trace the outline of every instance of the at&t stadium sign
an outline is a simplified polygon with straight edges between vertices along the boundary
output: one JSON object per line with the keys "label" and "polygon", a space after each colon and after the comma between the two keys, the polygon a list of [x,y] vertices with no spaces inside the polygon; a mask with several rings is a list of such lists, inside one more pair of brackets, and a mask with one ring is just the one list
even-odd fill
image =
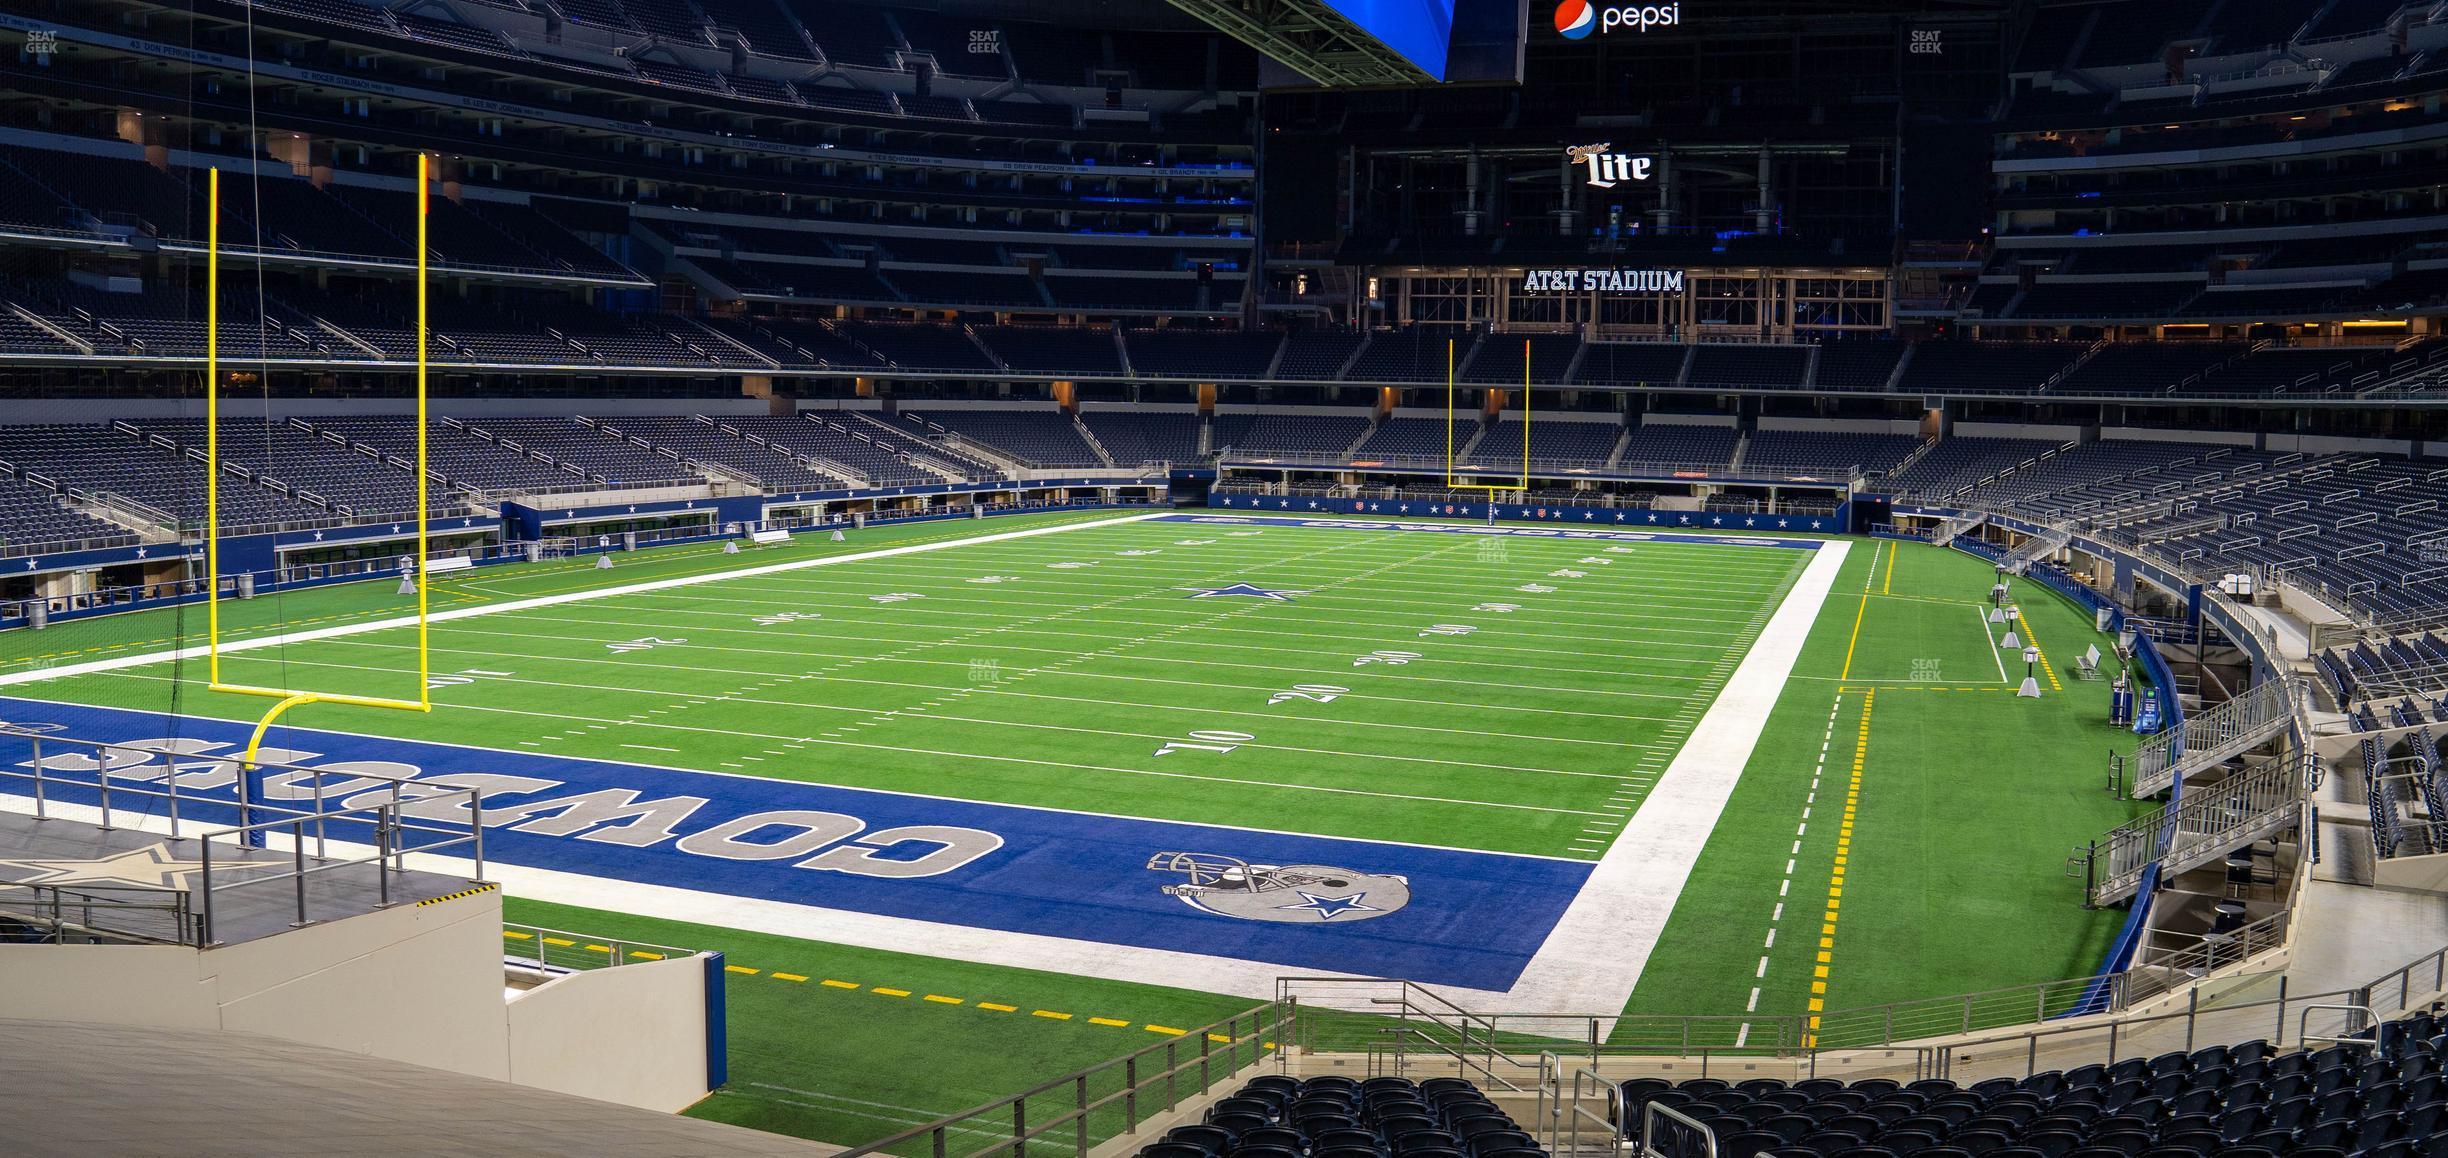
{"label": "at&t stadium sign", "polygon": [[1586,292],[1640,294],[1681,293],[1685,284],[1685,273],[1681,270],[1588,268],[1582,269],[1526,270],[1522,287],[1524,293],[1559,292]]}

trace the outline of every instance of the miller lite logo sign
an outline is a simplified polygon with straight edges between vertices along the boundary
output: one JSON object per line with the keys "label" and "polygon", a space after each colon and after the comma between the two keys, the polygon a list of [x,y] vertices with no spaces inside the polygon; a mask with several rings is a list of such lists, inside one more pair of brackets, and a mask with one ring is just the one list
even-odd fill
{"label": "miller lite logo sign", "polygon": [[1620,181],[1644,181],[1649,178],[1654,158],[1633,156],[1608,151],[1612,148],[1610,141],[1596,144],[1569,146],[1564,151],[1569,161],[1588,166],[1587,185],[1603,189],[1615,187]]}

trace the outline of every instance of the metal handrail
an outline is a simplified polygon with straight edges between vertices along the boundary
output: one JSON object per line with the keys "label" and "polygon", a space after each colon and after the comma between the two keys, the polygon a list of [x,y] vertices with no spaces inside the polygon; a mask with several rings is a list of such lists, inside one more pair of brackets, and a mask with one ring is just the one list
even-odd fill
{"label": "metal handrail", "polygon": [[[950,1134],[988,1132],[1003,1135],[998,1143],[965,1153],[965,1158],[994,1154],[1023,1158],[1031,1142],[1048,1141],[1080,1158],[1105,1139],[1093,1136],[1091,1119],[1100,1112],[1120,1108],[1122,1135],[1131,1135],[1155,1114],[1173,1112],[1185,1096],[1197,1096],[1262,1060],[1290,1035],[1295,1009],[1291,1003],[1271,1001],[1225,1019],[993,1101],[843,1152],[838,1158],[862,1158],[924,1140],[932,1158],[951,1158]],[[1062,1092],[1070,1095],[1049,1119],[1032,1121],[1029,1099]],[[1091,1093],[1091,1081],[1118,1074],[1119,1087],[1106,1094]],[[1182,1080],[1194,1077],[1195,1084],[1185,1091]],[[1061,1129],[1068,1138],[1048,1137]]]}
{"label": "metal handrail", "polygon": [[[235,754],[212,755],[226,745],[196,746],[194,741],[166,740],[151,746],[76,739],[42,728],[0,723],[0,736],[27,742],[31,760],[0,762],[0,778],[28,782],[36,818],[47,819],[59,798],[90,798],[104,830],[112,829],[127,796],[158,803],[170,839],[191,839],[181,833],[199,811],[234,814],[240,823],[194,833],[200,852],[196,946],[216,945],[216,896],[281,881],[294,881],[298,924],[311,923],[305,881],[315,874],[367,864],[375,865],[379,903],[390,904],[393,878],[406,871],[405,855],[467,848],[476,882],[484,881],[483,822],[480,788],[446,788],[444,782],[356,769],[337,771],[275,761],[242,762]],[[288,872],[215,882],[215,842],[231,842],[248,852],[266,849],[275,835],[288,838],[292,861]],[[463,798],[468,819],[464,828],[423,815],[404,817],[404,804],[451,807]],[[369,854],[352,856],[331,837],[334,826],[364,826]],[[387,799],[351,807],[344,802],[388,786]],[[146,787],[139,771],[158,766],[162,788]],[[266,798],[276,779],[285,799],[305,807]],[[94,755],[59,756],[62,748],[90,750]],[[134,810],[140,822],[156,815],[151,807]],[[226,852],[219,854],[224,877],[233,863]],[[418,788],[412,795],[401,790],[412,781]]]}
{"label": "metal handrail", "polygon": [[[97,939],[120,939],[169,944],[201,944],[201,930],[188,892],[131,887],[106,893],[31,882],[0,882],[0,915],[31,925],[47,926],[53,943],[72,930]],[[131,913],[156,914],[158,919],[143,927],[127,922],[96,918],[98,912],[106,918]],[[30,903],[7,895],[19,892],[33,894]]]}
{"label": "metal handrail", "polygon": [[[505,922],[504,940],[522,940],[534,949],[533,956],[505,953],[505,960],[540,973],[565,973],[627,965],[639,960],[654,961],[698,956],[702,951],[579,933],[567,930]],[[551,949],[577,949],[583,952],[555,960]]]}
{"label": "metal handrail", "polygon": [[2358,1040],[2354,1035],[2362,1030],[2355,1030],[2343,1035],[2313,1035],[2308,1032],[2310,1016],[2317,1011],[2347,1012],[2360,1015],[2360,1020],[2366,1025],[2375,1025],[2378,1021],[2369,1007],[2363,1004],[2317,1004],[2304,1007],[2299,1011],[2297,1039],[2299,1043],[2308,1047],[2317,1041],[2323,1044],[2337,1044]]}

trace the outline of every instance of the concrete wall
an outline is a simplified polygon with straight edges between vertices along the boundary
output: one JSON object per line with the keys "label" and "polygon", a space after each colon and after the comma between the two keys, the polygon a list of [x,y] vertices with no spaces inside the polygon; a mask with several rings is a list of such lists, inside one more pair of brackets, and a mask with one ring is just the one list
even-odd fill
{"label": "concrete wall", "polygon": [[694,956],[565,975],[513,997],[508,1004],[510,1079],[519,1084],[653,1109],[677,1111],[705,1097],[706,1019],[706,959]]}
{"label": "concrete wall", "polygon": [[99,945],[0,945],[0,1017],[247,1032],[667,1112],[683,1108],[705,1096],[707,1030],[704,959],[683,958],[564,976],[504,1002],[501,894],[490,892],[429,905],[406,905],[212,950],[167,946]]}
{"label": "concrete wall", "polygon": [[498,892],[431,905],[408,905],[213,950],[147,946],[0,945],[0,1017],[242,1030],[495,1079],[510,1077],[506,1014],[501,994],[501,911]]}

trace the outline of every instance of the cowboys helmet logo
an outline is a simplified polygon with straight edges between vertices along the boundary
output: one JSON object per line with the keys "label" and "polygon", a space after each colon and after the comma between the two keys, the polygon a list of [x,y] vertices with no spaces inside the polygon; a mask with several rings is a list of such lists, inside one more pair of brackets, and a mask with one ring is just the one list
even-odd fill
{"label": "cowboys helmet logo", "polygon": [[1163,885],[1161,892],[1210,914],[1252,920],[1297,923],[1336,920],[1363,920],[1395,912],[1409,903],[1410,889],[1405,876],[1367,873],[1323,865],[1254,865],[1229,856],[1186,852],[1161,852],[1149,858],[1148,870],[1183,875],[1186,883]]}

